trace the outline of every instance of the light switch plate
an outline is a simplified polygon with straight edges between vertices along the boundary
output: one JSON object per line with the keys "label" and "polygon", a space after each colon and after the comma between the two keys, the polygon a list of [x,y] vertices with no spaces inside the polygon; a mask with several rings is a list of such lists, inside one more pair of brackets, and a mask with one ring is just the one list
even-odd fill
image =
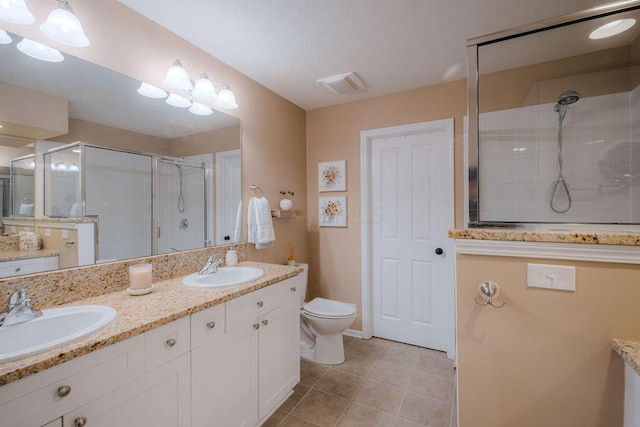
{"label": "light switch plate", "polygon": [[45,229],[45,237],[51,237],[51,229]]}
{"label": "light switch plate", "polygon": [[571,266],[545,265],[541,264],[527,264],[527,287],[534,287],[570,291],[575,291],[575,267]]}
{"label": "light switch plate", "polygon": [[61,233],[61,237],[64,239],[65,239],[69,238],[69,234],[68,230],[64,230],[64,228]]}

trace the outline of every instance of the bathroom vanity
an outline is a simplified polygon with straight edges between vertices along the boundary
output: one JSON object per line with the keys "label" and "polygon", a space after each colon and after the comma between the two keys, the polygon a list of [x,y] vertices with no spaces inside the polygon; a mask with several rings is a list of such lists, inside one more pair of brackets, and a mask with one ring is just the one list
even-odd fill
{"label": "bathroom vanity", "polygon": [[260,279],[243,285],[214,289],[190,289],[182,285],[179,278],[154,283],[154,292],[146,296],[132,297],[121,291],[82,300],[78,304],[102,304],[116,308],[117,318],[105,328],[86,338],[48,352],[0,365],[0,426],[27,426],[142,425],[165,426],[255,426],[267,419],[288,397],[299,380],[299,280],[297,268],[256,263],[246,263],[262,268],[266,274]]}

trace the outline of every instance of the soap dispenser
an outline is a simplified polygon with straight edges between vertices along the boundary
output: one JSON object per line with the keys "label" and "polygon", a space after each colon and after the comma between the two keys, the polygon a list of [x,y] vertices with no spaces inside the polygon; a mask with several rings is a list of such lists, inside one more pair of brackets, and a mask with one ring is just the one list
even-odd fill
{"label": "soap dispenser", "polygon": [[228,267],[233,267],[237,266],[238,262],[238,258],[237,253],[235,250],[231,249],[226,252],[226,259],[225,259],[227,268]]}

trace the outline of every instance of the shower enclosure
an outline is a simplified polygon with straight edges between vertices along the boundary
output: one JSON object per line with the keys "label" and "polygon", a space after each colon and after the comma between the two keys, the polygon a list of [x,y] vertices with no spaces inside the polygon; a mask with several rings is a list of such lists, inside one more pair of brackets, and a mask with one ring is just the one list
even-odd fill
{"label": "shower enclosure", "polygon": [[97,261],[132,258],[206,246],[210,240],[206,217],[208,190],[207,177],[210,173],[210,165],[202,163],[191,163],[183,159],[166,157],[98,146],[82,143],[75,143],[50,150],[43,155],[44,173],[44,215],[50,217],[74,218],[97,217]]}
{"label": "shower enclosure", "polygon": [[[627,230],[640,222],[640,9],[636,2],[633,6],[621,3],[602,10],[595,15],[578,14],[549,21],[544,25],[515,29],[470,40],[468,44],[469,83],[467,222],[470,226],[515,226],[545,228],[545,224],[561,224],[564,230],[572,224],[595,224]],[[592,36],[597,28],[613,28],[625,20],[637,22],[625,31],[602,39]]]}

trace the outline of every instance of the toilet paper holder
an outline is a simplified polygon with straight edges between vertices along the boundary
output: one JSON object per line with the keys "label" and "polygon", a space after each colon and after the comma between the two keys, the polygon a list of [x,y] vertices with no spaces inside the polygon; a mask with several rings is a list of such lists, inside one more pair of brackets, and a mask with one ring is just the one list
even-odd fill
{"label": "toilet paper holder", "polygon": [[[497,305],[495,300],[500,294],[500,288],[498,284],[494,282],[490,281],[484,281],[479,284],[477,292],[478,294],[474,297],[474,301],[477,305],[484,306],[490,305],[495,308],[502,308],[506,305],[506,301],[502,301],[503,304]],[[478,301],[478,297],[480,297],[481,301]]]}

